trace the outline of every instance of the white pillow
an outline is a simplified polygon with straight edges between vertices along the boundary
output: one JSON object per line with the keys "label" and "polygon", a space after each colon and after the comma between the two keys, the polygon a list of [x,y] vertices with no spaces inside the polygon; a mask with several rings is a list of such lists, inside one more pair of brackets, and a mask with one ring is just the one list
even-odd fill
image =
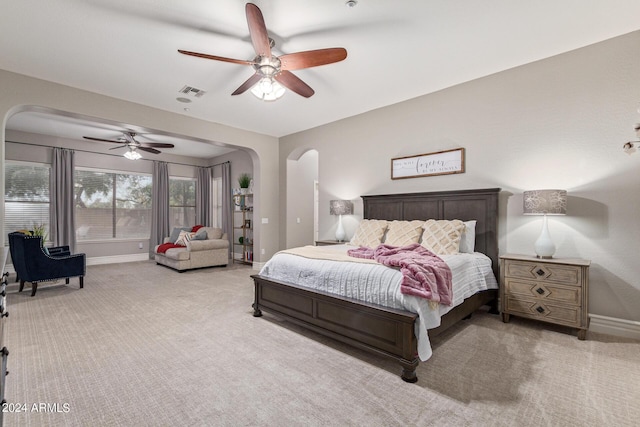
{"label": "white pillow", "polygon": [[460,242],[459,251],[461,253],[475,253],[475,236],[476,220],[472,220],[470,221],[465,221],[464,223],[465,227],[462,233]]}

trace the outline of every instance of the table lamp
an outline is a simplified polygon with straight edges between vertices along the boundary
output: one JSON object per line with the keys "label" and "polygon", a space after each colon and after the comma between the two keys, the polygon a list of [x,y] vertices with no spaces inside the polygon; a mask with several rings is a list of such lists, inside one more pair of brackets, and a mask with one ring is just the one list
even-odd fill
{"label": "table lamp", "polygon": [[335,236],[337,241],[342,242],[345,240],[346,234],[342,222],[342,215],[348,215],[353,214],[353,202],[346,200],[330,200],[330,215],[339,215],[338,226]]}
{"label": "table lamp", "polygon": [[525,191],[523,195],[523,211],[524,215],[544,215],[542,231],[540,236],[533,245],[538,258],[545,259],[551,259],[556,249],[549,233],[547,221],[547,215],[566,215],[567,193],[565,190],[554,190],[539,190]]}

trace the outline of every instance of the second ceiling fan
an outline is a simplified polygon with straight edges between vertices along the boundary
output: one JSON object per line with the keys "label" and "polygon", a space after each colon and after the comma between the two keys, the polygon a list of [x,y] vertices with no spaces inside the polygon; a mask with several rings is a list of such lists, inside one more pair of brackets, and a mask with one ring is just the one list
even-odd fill
{"label": "second ceiling fan", "polygon": [[231,94],[238,95],[259,84],[264,100],[273,100],[279,97],[275,92],[274,84],[276,82],[302,96],[308,98],[314,94],[314,90],[298,77],[294,75],[291,71],[329,64],[344,60],[348,56],[345,48],[330,48],[299,52],[278,56],[272,55],[273,40],[269,38],[262,13],[255,4],[247,3],[245,7],[250,36],[256,55],[253,60],[240,60],[184,50],[177,50],[182,54],[220,61],[253,66],[255,73]]}
{"label": "second ceiling fan", "polygon": [[140,156],[133,155],[129,153],[134,153],[139,150],[155,154],[159,154],[162,152],[155,148],[174,148],[174,144],[166,143],[140,142],[135,139],[136,133],[129,131],[124,131],[123,134],[124,138],[113,140],[84,136],[85,139],[95,141],[121,144],[120,146],[111,148],[111,150],[126,147],[130,150],[125,155],[126,157],[134,160],[140,158]]}

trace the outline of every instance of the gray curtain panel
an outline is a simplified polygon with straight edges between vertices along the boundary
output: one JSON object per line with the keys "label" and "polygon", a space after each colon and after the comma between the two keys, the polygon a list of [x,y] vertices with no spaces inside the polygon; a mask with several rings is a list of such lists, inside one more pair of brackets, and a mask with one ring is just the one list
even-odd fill
{"label": "gray curtain panel", "polygon": [[211,168],[207,167],[198,167],[197,170],[196,195],[196,224],[207,226],[211,226],[211,208],[210,204],[211,194],[212,172]]}
{"label": "gray curtain panel", "polygon": [[167,162],[153,161],[153,173],[152,178],[153,182],[152,193],[152,209],[151,222],[150,245],[150,258],[153,259],[155,246],[163,242],[164,237],[169,236],[169,225],[170,221],[169,214],[169,180],[168,167]]}
{"label": "gray curtain panel", "polygon": [[[222,192],[221,196],[222,214],[222,219],[221,217],[223,231],[227,233],[229,240],[233,241],[232,207],[231,194],[231,166],[230,162],[226,162],[221,165],[222,169]],[[231,256],[231,252],[233,245],[229,245],[229,256]]]}
{"label": "gray curtain panel", "polygon": [[74,198],[74,173],[75,163],[73,150],[58,148],[53,148],[53,157],[50,178],[50,228],[49,233],[54,246],[68,245],[72,254],[76,251],[76,246],[75,219]]}

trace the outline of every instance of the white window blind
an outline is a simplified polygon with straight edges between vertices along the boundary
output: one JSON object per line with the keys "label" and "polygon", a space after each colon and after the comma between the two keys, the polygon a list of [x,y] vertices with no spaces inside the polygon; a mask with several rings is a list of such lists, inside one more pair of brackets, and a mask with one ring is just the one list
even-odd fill
{"label": "white window blind", "polygon": [[48,237],[49,225],[49,207],[50,203],[49,194],[49,186],[50,166],[34,163],[6,161],[5,166],[5,246],[9,245],[7,233],[23,229],[31,230],[36,226],[44,225]]}

